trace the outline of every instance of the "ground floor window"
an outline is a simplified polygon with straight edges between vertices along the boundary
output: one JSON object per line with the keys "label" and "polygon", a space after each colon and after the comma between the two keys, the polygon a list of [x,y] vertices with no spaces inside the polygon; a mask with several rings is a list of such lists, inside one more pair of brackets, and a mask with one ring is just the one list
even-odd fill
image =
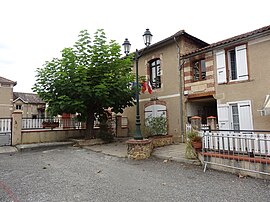
{"label": "ground floor window", "polygon": [[221,104],[217,105],[219,129],[226,130],[252,130],[253,128],[252,114],[251,107],[251,102],[249,101],[239,101],[237,102],[229,102],[226,104]]}

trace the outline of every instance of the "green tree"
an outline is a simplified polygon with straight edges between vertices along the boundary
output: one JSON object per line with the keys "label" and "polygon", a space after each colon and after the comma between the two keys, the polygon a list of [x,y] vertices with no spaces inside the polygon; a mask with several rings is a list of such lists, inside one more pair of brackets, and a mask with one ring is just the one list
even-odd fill
{"label": "green tree", "polygon": [[96,115],[103,114],[105,109],[111,107],[113,112],[118,113],[122,113],[125,107],[134,105],[134,95],[135,89],[130,90],[129,85],[134,79],[134,75],[131,68],[132,64],[132,57],[121,57],[121,46],[113,40],[107,41],[104,30],[100,29],[96,31],[92,42],[89,33],[85,30],[81,31],[78,40],[72,48],[64,48],[62,51],[62,57],[58,58],[54,58],[50,61],[46,61],[42,68],[37,69],[36,81],[34,85],[33,89],[48,105],[48,111],[53,115],[65,113],[80,113],[82,118],[86,121],[86,138],[93,138],[93,130],[94,120]]}

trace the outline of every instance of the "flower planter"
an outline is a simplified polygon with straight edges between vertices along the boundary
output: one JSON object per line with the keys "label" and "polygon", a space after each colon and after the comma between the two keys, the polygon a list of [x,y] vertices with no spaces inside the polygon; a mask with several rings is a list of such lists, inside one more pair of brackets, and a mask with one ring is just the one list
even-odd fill
{"label": "flower planter", "polygon": [[149,138],[152,140],[152,144],[154,148],[156,147],[160,147],[168,145],[171,145],[173,141],[173,136],[171,135],[161,135],[157,136],[153,136]]}
{"label": "flower planter", "polygon": [[197,151],[202,149],[202,142],[193,142],[195,141],[191,142],[193,148]]}
{"label": "flower planter", "polygon": [[57,122],[43,122],[42,125],[43,128],[51,128],[51,129],[59,127],[59,123]]}

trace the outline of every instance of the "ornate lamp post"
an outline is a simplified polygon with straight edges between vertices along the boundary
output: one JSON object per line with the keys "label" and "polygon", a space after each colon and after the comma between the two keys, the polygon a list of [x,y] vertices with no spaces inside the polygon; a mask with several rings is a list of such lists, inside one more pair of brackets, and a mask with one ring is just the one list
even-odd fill
{"label": "ornate lamp post", "polygon": [[[141,131],[140,124],[141,126],[140,120],[139,95],[139,88],[138,69],[138,62],[143,53],[143,51],[139,52],[137,48],[135,53],[136,71],[136,129],[134,137],[135,140],[143,140],[143,136],[142,136]],[[146,48],[151,44],[152,36],[151,32],[149,30],[147,28],[143,35],[145,46],[146,44]],[[127,38],[126,38],[123,44],[122,44],[124,48],[124,52],[127,56],[129,54],[131,45]]]}

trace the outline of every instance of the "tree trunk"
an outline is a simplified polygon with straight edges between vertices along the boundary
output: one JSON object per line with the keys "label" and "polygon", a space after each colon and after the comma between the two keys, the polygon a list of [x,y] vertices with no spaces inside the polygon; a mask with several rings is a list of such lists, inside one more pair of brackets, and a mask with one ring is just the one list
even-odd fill
{"label": "tree trunk", "polygon": [[94,129],[94,113],[88,113],[88,115],[86,119],[86,128],[85,139],[91,139],[95,138]]}

